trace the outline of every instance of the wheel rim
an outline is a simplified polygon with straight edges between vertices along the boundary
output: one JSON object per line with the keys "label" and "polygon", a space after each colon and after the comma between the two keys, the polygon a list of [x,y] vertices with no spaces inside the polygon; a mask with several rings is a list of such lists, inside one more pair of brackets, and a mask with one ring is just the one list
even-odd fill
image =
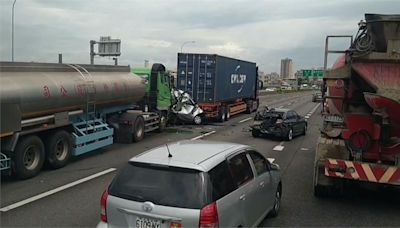
{"label": "wheel rim", "polygon": [[161,116],[160,122],[161,126],[164,126],[166,123],[166,118],[163,116]]}
{"label": "wheel rim", "polygon": [[201,124],[201,117],[199,116],[195,116],[194,120],[195,124]]}
{"label": "wheel rim", "polygon": [[290,128],[288,135],[288,139],[291,140],[292,138],[292,130]]}
{"label": "wheel rim", "polygon": [[23,160],[25,168],[29,170],[34,170],[37,166],[39,162],[39,157],[40,155],[39,148],[33,145],[30,146],[25,149],[24,153]]}
{"label": "wheel rim", "polygon": [[139,126],[136,134],[136,135],[139,139],[141,137],[143,133],[143,129],[141,125],[140,128]]}
{"label": "wheel rim", "polygon": [[280,191],[277,191],[275,197],[275,201],[274,210],[277,212],[279,210],[280,206]]}
{"label": "wheel rim", "polygon": [[57,160],[61,160],[60,161],[65,159],[68,153],[68,144],[65,139],[61,139],[57,141],[55,149],[55,155]]}

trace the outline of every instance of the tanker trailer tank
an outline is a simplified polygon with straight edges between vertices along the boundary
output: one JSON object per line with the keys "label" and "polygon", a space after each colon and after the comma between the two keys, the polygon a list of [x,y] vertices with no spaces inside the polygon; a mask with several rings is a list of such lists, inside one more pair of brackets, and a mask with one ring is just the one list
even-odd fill
{"label": "tanker trailer tank", "polygon": [[139,110],[134,110],[145,95],[145,85],[142,79],[133,75],[128,66],[81,65],[67,64],[4,62],[0,62],[1,135],[1,169],[10,171],[10,163],[15,165],[11,170],[18,177],[22,179],[34,176],[38,173],[45,162],[52,168],[59,168],[65,166],[71,156],[78,155],[112,144],[114,140],[114,133],[118,133],[118,137],[122,139],[120,130],[124,128],[120,122],[125,121],[131,130],[124,133],[133,133],[129,136],[134,142],[143,139],[147,119],[151,117],[152,121],[158,123],[157,114],[149,113],[144,114]]}

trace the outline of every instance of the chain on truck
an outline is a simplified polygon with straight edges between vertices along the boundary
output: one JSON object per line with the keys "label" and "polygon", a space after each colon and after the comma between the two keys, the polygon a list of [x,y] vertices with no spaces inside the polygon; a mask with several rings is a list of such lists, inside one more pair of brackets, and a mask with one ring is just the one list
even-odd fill
{"label": "chain on truck", "polygon": [[[322,132],[317,144],[314,171],[314,194],[319,196],[342,191],[345,181],[396,186],[400,186],[400,29],[400,15],[388,15],[366,14],[365,21],[359,22],[359,30],[354,40],[352,36],[330,36],[326,37],[325,56],[325,69],[328,53],[342,53],[331,69],[326,70],[323,89],[324,121]],[[329,41],[333,38],[350,38],[351,44],[349,49],[343,52],[329,49]]]}
{"label": "chain on truck", "polygon": [[[159,80],[160,77],[166,77],[164,65],[154,64],[151,70],[150,79],[161,83],[150,83],[146,85],[141,78],[131,73],[129,66],[116,66],[12,62],[0,62],[1,135],[1,155],[0,168],[2,173],[12,173],[21,179],[29,178],[38,174],[44,165],[54,169],[64,167],[72,156],[77,156],[117,142],[128,143],[141,140],[146,132],[161,130],[165,127],[171,102],[171,97],[156,93],[161,90],[170,90],[170,80]],[[167,87],[167,89],[158,88],[161,86]]]}

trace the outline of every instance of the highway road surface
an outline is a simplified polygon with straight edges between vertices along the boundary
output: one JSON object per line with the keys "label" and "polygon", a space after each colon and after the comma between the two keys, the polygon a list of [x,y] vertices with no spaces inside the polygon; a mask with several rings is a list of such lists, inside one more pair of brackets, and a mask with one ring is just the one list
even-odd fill
{"label": "highway road surface", "polygon": [[311,101],[311,92],[262,95],[261,100],[262,106],[289,108],[308,118],[308,131],[306,136],[299,136],[289,142],[271,138],[253,138],[248,130],[254,114],[240,114],[223,123],[212,123],[202,126],[184,125],[171,127],[162,133],[150,133],[142,142],[131,144],[115,144],[87,155],[76,158],[66,167],[56,170],[44,170],[37,176],[28,180],[20,181],[2,176],[1,186],[0,227],[95,227],[100,218],[100,197],[118,170],[132,157],[146,150],[159,145],[184,139],[213,140],[235,142],[251,145],[267,157],[275,158],[281,169],[283,177],[283,194],[281,211],[277,218],[266,218],[259,226],[380,226],[400,226],[400,193],[397,189],[360,187],[355,185],[347,186],[345,194],[339,197],[321,198],[314,198],[312,184],[314,151],[321,124],[320,105]]}

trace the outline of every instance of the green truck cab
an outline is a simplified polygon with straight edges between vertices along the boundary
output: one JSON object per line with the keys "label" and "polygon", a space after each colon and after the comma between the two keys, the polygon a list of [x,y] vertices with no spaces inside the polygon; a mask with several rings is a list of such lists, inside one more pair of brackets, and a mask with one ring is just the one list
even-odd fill
{"label": "green truck cab", "polygon": [[[151,111],[155,111],[155,110],[168,112],[172,104],[172,100],[171,91],[172,88],[170,75],[165,71],[165,67],[161,64],[154,64],[152,68],[138,67],[131,68],[131,72],[135,74],[140,76],[147,81],[146,86],[146,97],[150,100],[148,105]],[[163,69],[164,70],[157,71],[151,70],[157,68]],[[150,101],[156,101],[156,104],[151,102]],[[153,98],[156,97],[156,99]]]}

